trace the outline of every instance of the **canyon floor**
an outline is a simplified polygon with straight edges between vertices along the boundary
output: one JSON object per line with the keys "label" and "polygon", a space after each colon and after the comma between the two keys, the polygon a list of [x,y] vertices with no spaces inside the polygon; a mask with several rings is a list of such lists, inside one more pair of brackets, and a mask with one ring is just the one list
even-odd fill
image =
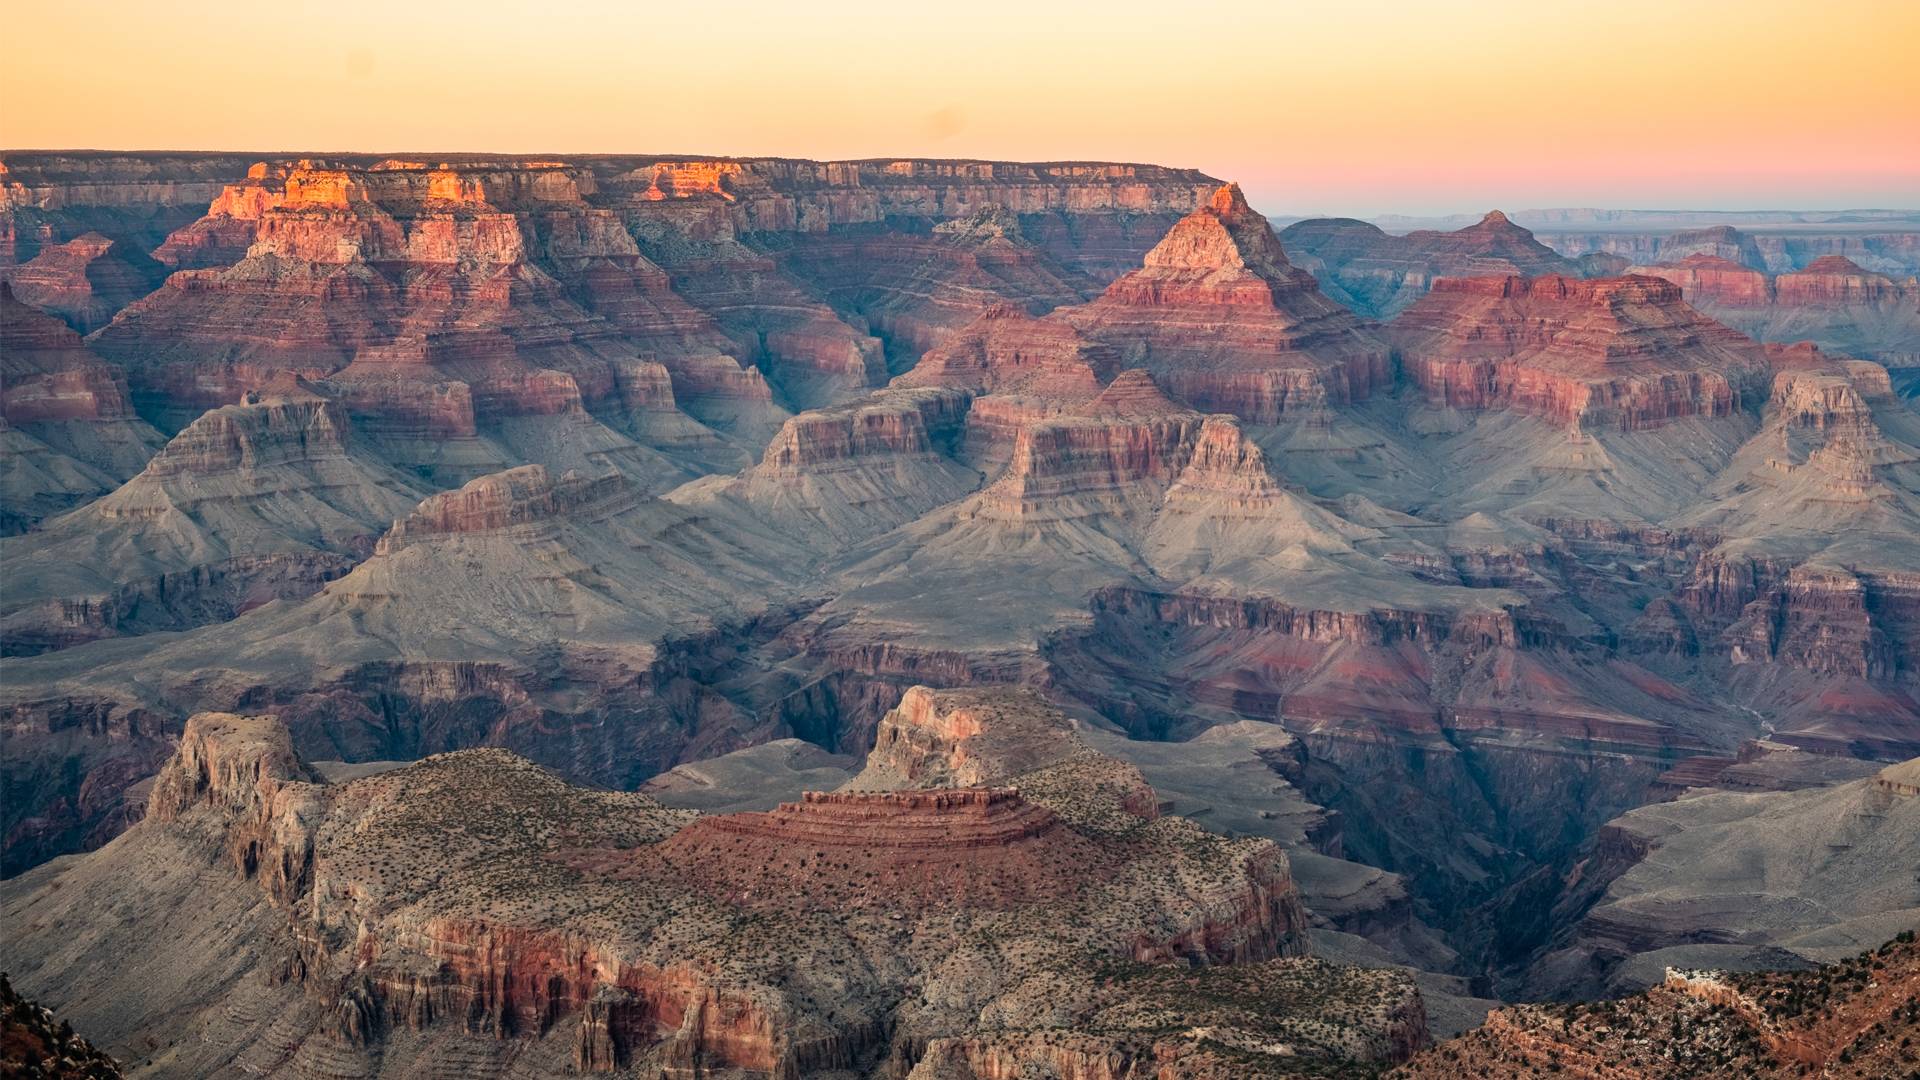
{"label": "canyon floor", "polygon": [[[1270,224],[1233,185],[1192,170],[1111,162],[0,153],[0,958],[37,1046],[66,1046],[42,1005],[135,1075],[909,1077],[919,1080],[1461,1074],[1620,1077],[1900,1068],[1920,879],[1920,235],[1901,217],[1779,223],[1488,215],[1427,230],[1333,218]],[[1711,1021],[1677,1058],[1646,1047]]]}

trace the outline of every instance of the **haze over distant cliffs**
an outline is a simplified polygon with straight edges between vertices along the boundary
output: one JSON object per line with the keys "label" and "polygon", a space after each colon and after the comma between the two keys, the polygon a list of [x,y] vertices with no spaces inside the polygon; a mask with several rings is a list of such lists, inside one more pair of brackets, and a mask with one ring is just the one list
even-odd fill
{"label": "haze over distant cliffs", "polygon": [[[5,152],[0,202],[0,786],[0,968],[133,1073],[383,1076],[640,1071],[670,1076],[899,1078],[1353,1076],[1571,1063],[1608,1077],[1611,1035],[1741,1009],[1687,1058],[1773,1069],[1899,1060],[1909,1014],[1848,989],[1840,1027],[1793,977],[1666,973],[1848,966],[1819,985],[1908,976],[1910,949],[1874,952],[1914,921],[1920,748],[1920,229],[1892,214],[1733,222],[1495,211],[1408,232],[1346,218],[1269,223],[1234,184],[1183,168],[1095,162]],[[1634,995],[1616,1011],[1511,1009],[1513,1002]]]}

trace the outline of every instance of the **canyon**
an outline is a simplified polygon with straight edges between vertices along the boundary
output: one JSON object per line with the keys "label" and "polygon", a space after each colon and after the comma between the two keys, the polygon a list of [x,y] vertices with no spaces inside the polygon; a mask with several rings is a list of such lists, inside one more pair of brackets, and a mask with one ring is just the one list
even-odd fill
{"label": "canyon", "polygon": [[1500,213],[1404,234],[1348,218],[1269,225],[1238,186],[1191,170],[1125,163],[562,156],[3,152],[0,180],[0,789],[0,967],[133,1075],[513,1075],[632,1070],[672,1076],[991,1078],[1445,1074],[1443,1062],[1602,1061],[1584,1006],[1513,1004],[1641,995],[1660,1024],[1698,1009],[1692,971],[1808,971],[1876,948],[1920,921],[1913,764],[1920,756],[1920,419],[1912,396],[1920,297],[1899,231],[1680,229],[1653,239]]}

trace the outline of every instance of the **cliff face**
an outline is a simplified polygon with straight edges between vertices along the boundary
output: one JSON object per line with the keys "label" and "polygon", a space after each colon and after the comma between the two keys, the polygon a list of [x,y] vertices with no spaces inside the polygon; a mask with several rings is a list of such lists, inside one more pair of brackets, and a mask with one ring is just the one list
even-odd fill
{"label": "cliff face", "polygon": [[58,315],[83,334],[105,325],[119,310],[153,290],[165,275],[165,268],[127,241],[114,239],[97,232],[89,232],[63,243],[43,245],[35,257],[21,265],[0,268],[0,281],[8,282],[23,301]]}
{"label": "cliff face", "polygon": [[1486,278],[1443,281],[1395,322],[1391,331],[1408,373],[1434,403],[1462,409],[1514,408],[1570,424],[1603,424],[1632,429],[1656,426],[1681,417],[1728,417],[1741,408],[1767,370],[1765,353],[1733,332],[1697,314],[1682,302],[1680,288],[1654,278],[1630,277],[1584,281],[1550,275],[1538,279]]}
{"label": "cliff face", "polygon": [[[373,1076],[500,1053],[592,1071],[723,1067],[767,1078],[831,1069],[904,1073],[951,1058],[934,1044],[1016,1045],[1037,1026],[1062,1038],[1130,1041],[1168,1008],[1232,1029],[1248,1053],[1293,1031],[1289,1053],[1332,1062],[1397,1060],[1425,1041],[1421,1001],[1404,975],[1274,958],[1301,948],[1301,917],[1283,857],[1263,842],[1224,840],[1176,819],[1139,818],[1103,780],[1110,759],[1080,755],[1020,776],[1019,788],[816,794],[770,813],[697,818],[637,796],[570,788],[511,754],[465,751],[336,785],[318,782],[274,717],[210,714],[193,717],[153,787],[146,821],[59,880],[9,884],[0,903],[47,932],[9,938],[5,960],[27,986],[76,977],[105,992],[123,976],[83,958],[168,911],[195,927],[160,946],[178,966],[199,973],[214,959],[191,912],[240,910],[277,940],[257,941],[185,999],[160,975],[133,1006],[96,1017],[110,1046],[132,1045],[169,1025],[192,1023],[206,1034],[178,1059],[181,1069],[207,1071],[254,1058],[256,1009],[276,1005],[286,1053],[267,1075],[301,1075],[313,1060],[352,1060]],[[89,931],[75,951],[62,929],[114,895],[138,897],[124,930]],[[1034,727],[1027,704],[979,718],[984,737],[1066,731],[1057,714]],[[142,878],[148,852],[179,860],[173,877]],[[1126,977],[1095,980],[1091,961],[1103,957]]]}
{"label": "cliff face", "polygon": [[[698,473],[739,466],[793,409],[835,404],[875,386],[990,305],[1005,301],[1037,310],[1079,301],[1133,260],[1216,185],[1198,173],[1145,166],[911,161],[675,160],[642,157],[385,159],[362,156],[252,160],[219,155],[10,155],[7,203],[15,256],[3,270],[29,300],[99,333],[98,350],[126,368],[142,412],[171,430],[290,371],[352,401],[354,417],[391,443],[391,455],[448,483],[526,460],[524,435],[489,430],[520,417],[559,415],[577,395],[574,442],[605,443],[637,479],[645,453],[618,445],[629,436]],[[627,412],[620,365],[635,352],[669,371],[676,408],[740,441],[672,444]],[[463,443],[436,452],[432,442],[451,429]]]}
{"label": "cliff face", "polygon": [[0,513],[0,536],[21,532],[46,517],[103,493],[138,471],[163,441],[159,433],[134,414],[124,375],[86,348],[72,330],[55,318],[17,300],[9,284],[0,281],[0,426],[0,488],[7,505]]}
{"label": "cliff face", "polygon": [[1180,221],[1145,258],[1143,267],[1116,280],[1096,301],[1056,315],[1093,340],[1115,346],[1130,363],[1149,368],[1173,395],[1203,410],[1227,412],[1256,423],[1276,423],[1283,415],[1361,400],[1390,379],[1386,349],[1347,311],[1321,294],[1311,275],[1291,265],[1267,222],[1248,207],[1236,185],[1217,190],[1209,204]]}
{"label": "cliff face", "polygon": [[1920,351],[1920,287],[1911,275],[1899,278],[1868,271],[1843,255],[1825,255],[1773,276],[1714,256],[1694,255],[1682,260],[1637,268],[1634,272],[1663,277],[1680,285],[1689,303],[1740,330],[1766,342],[1809,341],[1832,352],[1904,364]]}
{"label": "cliff face", "polygon": [[297,392],[262,402],[212,410],[167,443],[134,477],[111,493],[6,545],[6,557],[24,576],[0,606],[11,655],[65,647],[97,638],[222,621],[270,600],[305,597],[369,552],[375,537],[419,495],[413,483],[356,447],[338,410],[320,397]]}

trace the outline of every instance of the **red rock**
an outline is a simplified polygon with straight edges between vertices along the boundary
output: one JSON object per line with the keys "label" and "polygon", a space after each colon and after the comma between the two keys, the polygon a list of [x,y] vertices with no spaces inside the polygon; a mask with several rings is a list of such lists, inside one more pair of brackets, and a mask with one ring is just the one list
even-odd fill
{"label": "red rock", "polygon": [[58,319],[16,300],[9,284],[0,281],[0,442],[5,442],[4,497],[8,505],[1,517],[14,532],[48,515],[103,493],[140,471],[165,439],[135,414],[124,375],[86,348],[75,333]]}
{"label": "red rock", "polygon": [[912,370],[893,379],[894,387],[943,386],[962,388],[986,394],[1035,398],[1067,403],[1091,399],[1118,370],[1117,350],[1091,341],[1061,320],[1035,318],[1012,305],[995,305],[922,358]]}
{"label": "red rock", "polygon": [[9,283],[19,299],[61,317],[83,334],[106,324],[120,309],[150,292],[164,276],[164,270],[145,254],[95,231],[61,244],[44,246],[32,260],[18,266],[0,267],[0,280]]}
{"label": "red rock", "polygon": [[1097,846],[1063,826],[1055,813],[1023,801],[1016,790],[972,789],[862,793],[808,792],[803,802],[783,804],[771,813],[703,817],[665,843],[660,855],[706,888],[744,905],[811,906],[843,911],[874,907],[986,909],[1014,907],[1063,899],[1081,876],[1111,872]]}
{"label": "red rock", "polygon": [[996,306],[1010,305],[1036,315],[1063,305],[1080,303],[1098,291],[1093,280],[1063,267],[1022,237],[1018,216],[996,207],[967,218],[939,224],[929,237],[896,234],[805,234],[782,254],[782,264],[816,285],[835,308],[856,312],[886,343],[894,361],[913,361]]}
{"label": "red rock", "polygon": [[1634,273],[1660,277],[1679,286],[1689,304],[1701,307],[1760,307],[1774,302],[1773,285],[1764,273],[1715,255],[1696,254],[1674,263],[1635,268]]}
{"label": "red rock", "polygon": [[1440,277],[1505,276],[1536,276],[1549,273],[1574,274],[1577,268],[1496,209],[1473,226],[1450,232],[1418,231],[1394,237],[1369,223],[1348,219],[1310,219],[1290,225],[1278,235],[1298,264],[1314,273],[1324,289],[1365,316],[1389,318],[1426,292]]}
{"label": "red rock", "polygon": [[93,354],[82,344],[78,335],[55,318],[17,300],[10,284],[0,286],[0,350],[5,362],[4,412],[8,423],[18,426],[46,421],[87,420],[127,420],[135,417],[123,377]]}
{"label": "red rock", "polygon": [[1682,302],[1680,288],[1659,279],[1642,277],[1584,280],[1548,277],[1445,279],[1394,322],[1390,332],[1409,375],[1435,405],[1467,409],[1512,408],[1571,424],[1597,423],[1629,429],[1655,426],[1686,416],[1725,417],[1739,409],[1766,370],[1765,351],[1741,335],[1696,313]]}
{"label": "red rock", "polygon": [[1844,256],[1828,255],[1815,260],[1800,270],[1779,275],[1774,284],[1781,305],[1803,305],[1813,307],[1879,303],[1883,301],[1903,299],[1920,310],[1920,292],[1909,283],[1904,286],[1883,275],[1868,272]]}
{"label": "red rock", "polygon": [[1268,223],[1248,207],[1237,186],[1219,188],[1209,205],[1184,218],[1146,257],[1143,267],[1116,280],[1099,299],[1052,315],[1152,371],[1172,394],[1203,410],[1228,412],[1257,423],[1276,423],[1286,414],[1363,399],[1390,379],[1387,351],[1347,311],[1321,294],[1311,275],[1290,265]]}
{"label": "red rock", "polygon": [[[472,385],[479,416],[551,414],[575,395],[588,409],[619,406],[616,359],[644,348],[673,371],[686,360],[692,408],[738,388],[746,402],[719,404],[730,420],[767,399],[749,383],[711,375],[727,341],[710,320],[673,294],[662,271],[642,257],[614,211],[587,206],[591,174],[559,167],[436,168],[404,161],[350,169],[303,161],[291,166],[262,166],[216,201],[211,217],[252,223],[248,257],[226,269],[183,271],[100,334],[100,349],[128,360],[138,391],[163,401],[180,416],[233,399],[285,370],[316,380],[341,370],[363,350],[411,340],[422,343],[441,383],[450,377]],[[573,380],[573,390],[558,389],[560,376]],[[362,395],[363,410],[379,401]]]}

